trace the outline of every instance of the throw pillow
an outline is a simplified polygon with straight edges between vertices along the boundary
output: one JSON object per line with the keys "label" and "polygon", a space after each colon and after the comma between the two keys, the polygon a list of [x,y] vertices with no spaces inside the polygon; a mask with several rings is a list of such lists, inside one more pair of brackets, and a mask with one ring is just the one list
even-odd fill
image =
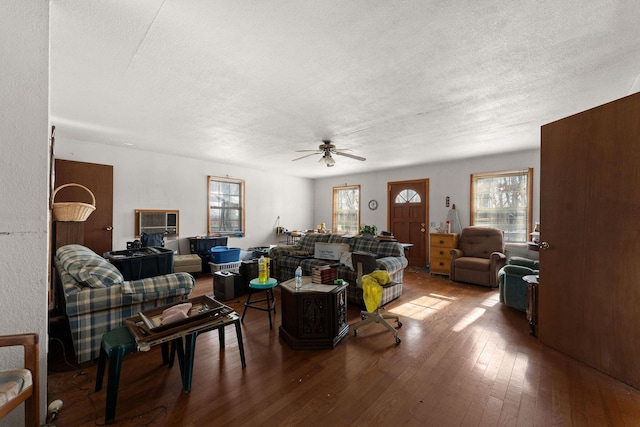
{"label": "throw pillow", "polygon": [[98,260],[94,259],[90,259],[85,261],[77,261],[73,262],[66,268],[68,273],[81,284],[93,288],[100,288],[107,287],[124,282],[124,278],[119,270],[113,265],[103,259]]}
{"label": "throw pillow", "polygon": [[355,271],[353,267],[352,258],[352,253],[350,252],[343,252],[341,255],[340,259],[340,263],[346,266],[353,271]]}

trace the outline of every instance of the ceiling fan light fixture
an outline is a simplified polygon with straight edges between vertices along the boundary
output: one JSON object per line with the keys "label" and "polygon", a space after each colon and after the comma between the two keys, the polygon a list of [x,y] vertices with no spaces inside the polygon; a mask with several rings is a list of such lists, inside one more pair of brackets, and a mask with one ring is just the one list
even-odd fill
{"label": "ceiling fan light fixture", "polygon": [[296,152],[311,152],[311,154],[307,154],[297,158],[291,160],[293,161],[297,161],[308,157],[313,155],[322,154],[322,157],[317,161],[320,163],[324,163],[328,167],[333,167],[336,163],[332,155],[333,154],[346,157],[357,160],[365,162],[366,158],[352,154],[346,152],[352,150],[348,149],[337,149],[334,144],[332,144],[330,140],[323,140],[323,144],[320,145],[317,150],[296,150]]}
{"label": "ceiling fan light fixture", "polygon": [[322,158],[324,161],[327,167],[332,167],[335,165],[335,161],[331,155],[330,152],[325,152],[324,156]]}

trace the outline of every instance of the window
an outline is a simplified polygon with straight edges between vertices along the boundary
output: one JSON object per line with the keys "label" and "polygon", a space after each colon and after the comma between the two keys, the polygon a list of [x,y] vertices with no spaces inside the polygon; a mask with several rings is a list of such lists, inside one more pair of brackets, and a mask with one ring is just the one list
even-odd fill
{"label": "window", "polygon": [[244,233],[244,181],[226,178],[208,176],[208,234],[232,235],[241,237]]}
{"label": "window", "polygon": [[333,223],[332,231],[336,233],[351,234],[359,234],[359,225],[360,219],[359,214],[360,202],[359,198],[360,194],[360,185],[353,186],[333,187],[333,207],[332,211]]}
{"label": "window", "polygon": [[408,203],[421,203],[421,197],[417,192],[412,189],[402,189],[398,194],[395,199],[395,204]]}
{"label": "window", "polygon": [[526,242],[532,227],[531,219],[532,213],[531,199],[532,201],[533,169],[529,168],[521,170],[478,174],[471,174],[471,225],[493,227],[503,230],[506,242]]}

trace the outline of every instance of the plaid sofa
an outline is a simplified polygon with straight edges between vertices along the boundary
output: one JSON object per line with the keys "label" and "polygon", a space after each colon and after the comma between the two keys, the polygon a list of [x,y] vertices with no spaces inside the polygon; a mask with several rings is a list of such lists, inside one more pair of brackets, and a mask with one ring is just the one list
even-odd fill
{"label": "plaid sofa", "polygon": [[[408,262],[404,255],[404,249],[399,242],[382,241],[357,237],[344,237],[332,234],[313,233],[302,236],[296,245],[277,246],[270,249],[272,275],[280,282],[288,280],[294,277],[296,268],[300,265],[303,271],[303,275],[311,275],[313,267],[335,263],[336,262],[300,256],[300,254],[306,254],[313,255],[315,248],[315,244],[319,242],[347,244],[350,252],[367,252],[375,254],[379,257],[376,261],[378,269],[386,270],[390,275],[394,283],[383,287],[381,306],[397,298],[402,294],[402,288],[403,274]],[[340,263],[337,267],[337,277],[349,282],[347,290],[348,301],[364,307],[363,290],[356,285],[357,272],[347,264]]]}
{"label": "plaid sofa", "polygon": [[77,362],[82,363],[99,357],[102,335],[112,329],[123,325],[125,319],[134,316],[140,311],[175,302],[188,298],[195,285],[194,277],[187,273],[175,273],[131,281],[124,281],[123,276],[114,265],[84,246],[75,244],[61,247],[57,250],[54,261],[58,278],[58,292],[62,293],[61,303],[69,321]]}

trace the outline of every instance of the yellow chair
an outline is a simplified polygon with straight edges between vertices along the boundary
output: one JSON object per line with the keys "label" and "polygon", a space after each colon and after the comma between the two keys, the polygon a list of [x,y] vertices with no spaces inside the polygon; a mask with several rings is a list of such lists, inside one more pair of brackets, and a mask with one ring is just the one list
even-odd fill
{"label": "yellow chair", "polygon": [[0,419],[2,419],[24,402],[25,418],[25,426],[40,426],[39,387],[39,342],[38,335],[34,333],[0,336],[0,347],[22,346],[24,350],[24,369],[0,370]]}
{"label": "yellow chair", "polygon": [[393,333],[397,345],[402,341],[398,336],[397,329],[392,326],[386,319],[392,319],[396,321],[399,329],[402,325],[398,315],[380,313],[380,304],[382,293],[382,287],[379,281],[391,281],[387,272],[383,270],[376,270],[376,265],[375,256],[372,254],[354,252],[352,255],[352,264],[357,273],[356,283],[358,287],[362,288],[366,309],[361,311],[361,320],[353,325],[354,332],[354,336],[357,336],[358,328],[366,324],[375,322],[383,325]]}

